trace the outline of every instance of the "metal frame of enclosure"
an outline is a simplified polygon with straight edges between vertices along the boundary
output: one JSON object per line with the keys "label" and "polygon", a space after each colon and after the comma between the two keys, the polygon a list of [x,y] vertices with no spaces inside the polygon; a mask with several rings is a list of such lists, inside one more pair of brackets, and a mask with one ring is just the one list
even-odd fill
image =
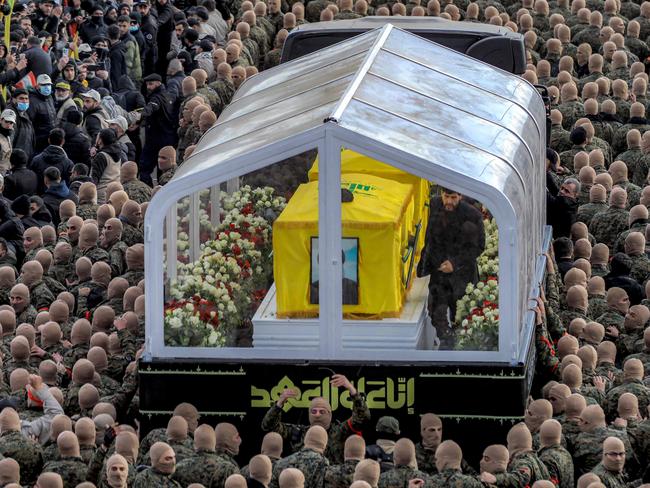
{"label": "metal frame of enclosure", "polygon": [[[545,110],[538,91],[523,79],[388,25],[259,74],[244,83],[215,125],[202,138],[193,154],[177,171],[175,177],[154,196],[145,217],[146,321],[146,358],[196,358],[234,360],[256,360],[468,363],[483,362],[509,364],[524,363],[533,330],[534,317],[529,300],[537,296],[544,269],[543,250],[549,241],[545,228]],[[456,190],[485,204],[496,219],[499,230],[500,333],[498,351],[351,351],[342,349],[340,154],[343,146],[418,176]],[[319,192],[320,278],[330,286],[320,288],[320,339],[317,351],[258,350],[254,348],[184,348],[164,346],[163,320],[165,265],[168,278],[176,273],[176,201],[190,196],[190,260],[200,253],[198,226],[198,192],[210,187],[213,205],[217,205],[222,183],[235,188],[240,176],[311,149],[317,149],[320,163]]]}

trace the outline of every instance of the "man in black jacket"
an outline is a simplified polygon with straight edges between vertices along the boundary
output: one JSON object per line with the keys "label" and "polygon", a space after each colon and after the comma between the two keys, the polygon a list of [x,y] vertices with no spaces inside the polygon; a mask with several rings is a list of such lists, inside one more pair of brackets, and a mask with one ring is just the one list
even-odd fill
{"label": "man in black jacket", "polygon": [[142,34],[144,45],[141,49],[141,57],[143,64],[143,75],[146,76],[154,72],[155,66],[158,56],[158,47],[156,43],[158,30],[156,18],[150,12],[150,7],[147,0],[136,0],[135,5],[138,15],[131,14],[131,19],[139,23],[139,29]]}
{"label": "man in black jacket", "polygon": [[45,170],[43,179],[46,189],[43,197],[43,201],[49,212],[52,217],[54,227],[57,228],[60,222],[59,207],[62,201],[67,200],[71,200],[78,205],[78,197],[68,187],[65,182],[61,180],[61,174],[56,167],[50,167]]}
{"label": "man in black jacket", "polygon": [[10,157],[11,170],[5,177],[5,181],[4,196],[10,200],[15,200],[22,195],[30,196],[36,194],[38,187],[38,182],[36,174],[27,167],[28,159],[26,153],[20,149],[14,149]]}
{"label": "man in black jacket", "polygon": [[157,74],[151,74],[144,79],[147,89],[147,104],[142,112],[142,119],[144,120],[146,144],[143,150],[140,162],[140,179],[151,186],[152,182],[151,173],[157,165],[158,153],[162,147],[177,145],[177,131],[178,121],[174,119],[174,105],[173,101],[162,84],[162,77]]}
{"label": "man in black jacket", "polygon": [[17,119],[14,127],[13,144],[13,148],[22,150],[27,157],[27,161],[31,159],[34,149],[34,131],[32,122],[27,112],[29,108],[30,102],[29,96],[26,90],[22,89],[16,89],[13,93],[11,103],[7,106],[16,113]]}
{"label": "man in black jacket", "polygon": [[67,185],[70,183],[70,176],[74,164],[67,156],[63,148],[65,140],[65,131],[59,127],[50,132],[48,140],[49,144],[42,153],[34,157],[30,166],[39,179],[39,184],[38,193],[42,194],[45,189],[44,176],[47,169],[53,167],[58,169],[60,176]]}
{"label": "man in black jacket", "polygon": [[91,143],[95,143],[97,134],[99,133],[101,129],[108,127],[106,114],[100,104],[101,100],[101,95],[95,90],[90,90],[81,94],[83,101],[84,119],[83,126],[90,137]]}
{"label": "man in black jacket", "polygon": [[449,328],[449,321],[454,322],[457,302],[464,294],[467,285],[478,281],[477,259],[485,247],[485,236],[482,215],[475,207],[464,201],[461,194],[453,190],[443,188],[440,197],[434,197],[431,201],[431,209],[426,233],[425,246],[420,265],[419,276],[430,274],[429,289],[429,312],[442,342],[440,347],[453,348],[454,342],[454,330]]}
{"label": "man in black jacket", "polygon": [[127,69],[125,53],[126,47],[124,43],[120,39],[120,31],[118,25],[110,25],[107,30],[110,46],[109,50],[110,68],[110,80],[113,88],[117,87],[122,76],[127,75]]}
{"label": "man in black jacket", "polygon": [[49,32],[51,34],[57,34],[59,22],[59,18],[52,13],[54,8],[54,0],[41,0],[38,4],[36,11],[31,16],[32,25],[36,32],[45,31]]}
{"label": "man in black jacket", "polygon": [[163,76],[166,72],[168,61],[166,55],[171,49],[171,45],[172,35],[175,29],[174,18],[174,14],[171,6],[168,0],[156,0],[154,6],[157,17],[157,31],[156,42],[158,50],[161,54],[157,59],[155,72]]}
{"label": "man in black jacket", "polygon": [[32,72],[37,77],[43,74],[49,75],[52,71],[52,64],[51,57],[42,48],[39,38],[35,36],[30,36],[27,41],[28,49],[23,53],[27,62],[26,72]]}
{"label": "man in black jacket", "polygon": [[56,111],[52,94],[52,82],[48,74],[40,74],[37,79],[37,88],[35,92],[31,92],[29,97],[30,103],[28,113],[34,127],[35,141],[35,152],[40,152],[46,147],[49,134],[56,124]]}
{"label": "man in black jacket", "polygon": [[98,4],[92,9],[91,18],[86,18],[79,28],[79,37],[86,43],[90,43],[95,37],[105,37],[107,33],[107,27],[104,23],[104,12],[100,4]]}
{"label": "man in black jacket", "polygon": [[71,111],[66,114],[66,118],[62,121],[61,126],[65,133],[63,149],[74,164],[84,164],[89,166],[90,162],[90,149],[91,145],[90,138],[82,129],[81,126],[83,115],[78,111]]}
{"label": "man in black jacket", "polygon": [[[555,188],[547,186],[547,223],[553,227],[553,237],[569,237],[571,226],[576,220],[578,205],[577,197],[580,191],[580,182],[574,178],[567,178],[558,190]],[[549,184],[547,179],[547,185]]]}

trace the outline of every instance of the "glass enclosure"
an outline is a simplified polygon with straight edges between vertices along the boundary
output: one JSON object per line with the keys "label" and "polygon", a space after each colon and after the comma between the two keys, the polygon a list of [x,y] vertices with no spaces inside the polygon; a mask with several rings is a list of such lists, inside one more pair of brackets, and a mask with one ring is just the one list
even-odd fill
{"label": "glass enclosure", "polygon": [[544,110],[538,92],[525,81],[388,25],[261,74],[244,83],[215,126],[209,130],[172,180],[156,194],[146,214],[145,231],[147,281],[146,300],[147,354],[157,357],[292,360],[513,362],[519,360],[533,326],[528,300],[535,295],[539,281],[544,215]]}

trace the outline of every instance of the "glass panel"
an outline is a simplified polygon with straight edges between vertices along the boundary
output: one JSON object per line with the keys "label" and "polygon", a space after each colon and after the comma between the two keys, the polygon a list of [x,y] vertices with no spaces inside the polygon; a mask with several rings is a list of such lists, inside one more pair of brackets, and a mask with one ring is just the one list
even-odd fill
{"label": "glass panel", "polygon": [[[305,226],[289,219],[290,225],[280,233],[280,242],[274,242],[274,224],[284,213],[288,198],[293,195],[300,184],[307,181],[307,171],[316,156],[316,151],[309,151],[236,179],[203,189],[178,201],[172,214],[176,217],[177,232],[175,277],[167,265],[164,329],[165,347],[212,347],[216,348],[253,347],[253,343],[261,349],[285,347],[283,336],[292,337],[297,341],[296,346],[317,349],[319,343],[318,306],[306,303],[306,308],[295,308],[296,303],[305,304],[295,298],[299,277],[304,274],[304,297],[309,297],[309,254],[296,255],[294,248],[285,244],[298,241],[298,235],[313,233],[312,224],[317,231],[318,201],[316,194],[314,224],[305,219]],[[308,325],[302,341],[289,326],[289,319],[302,318]],[[274,256],[279,256],[287,262],[279,270],[274,282]],[[260,323],[260,332],[256,334],[254,323]]]}

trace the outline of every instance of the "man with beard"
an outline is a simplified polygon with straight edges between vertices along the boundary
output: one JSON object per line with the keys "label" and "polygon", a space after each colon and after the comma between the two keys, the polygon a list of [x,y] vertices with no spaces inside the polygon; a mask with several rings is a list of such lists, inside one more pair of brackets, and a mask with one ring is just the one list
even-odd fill
{"label": "man with beard", "polygon": [[455,316],[457,300],[463,296],[467,285],[478,281],[478,271],[476,261],[485,248],[485,236],[481,213],[474,207],[463,200],[463,196],[455,190],[443,188],[441,194],[431,200],[431,210],[428,223],[424,249],[420,265],[418,276],[430,275],[429,288],[429,312],[441,340],[441,348],[454,348],[454,331],[450,326]]}
{"label": "man with beard", "polygon": [[55,103],[54,101],[56,112],[56,125],[61,125],[62,121],[66,121],[68,112],[78,110],[76,105],[71,96],[71,87],[69,83],[62,81],[56,83],[55,88]]}
{"label": "man with beard", "polygon": [[145,129],[145,139],[148,143],[144,146],[140,162],[140,179],[146,183],[152,185],[151,173],[155,169],[159,150],[166,146],[174,146],[178,143],[176,131],[177,121],[174,116],[174,101],[162,84],[162,77],[157,74],[152,74],[144,78],[147,90],[146,105],[142,112]]}
{"label": "man with beard", "polygon": [[108,127],[107,118],[108,118],[104,110],[101,106],[101,96],[97,91],[91,89],[86,92],[81,94],[83,101],[84,120],[82,126],[89,135],[91,142],[95,142],[98,133],[103,129]]}
{"label": "man with beard", "polygon": [[347,389],[353,402],[351,418],[344,422],[338,422],[332,423],[332,412],[331,407],[327,399],[320,397],[312,398],[309,410],[309,417],[310,425],[289,424],[282,422],[281,418],[284,406],[288,399],[297,397],[297,392],[293,389],[285,389],[280,396],[279,400],[268,410],[261,424],[263,431],[268,432],[272,431],[277,432],[282,436],[286,445],[290,446],[291,452],[295,452],[301,449],[305,434],[310,426],[318,425],[324,428],[328,433],[328,444],[324,454],[331,462],[339,464],[343,462],[344,442],[350,435],[359,434],[364,426],[370,420],[370,412],[365,400],[365,395],[357,390],[344,375],[334,374],[331,379],[331,386],[336,387],[342,387]]}

